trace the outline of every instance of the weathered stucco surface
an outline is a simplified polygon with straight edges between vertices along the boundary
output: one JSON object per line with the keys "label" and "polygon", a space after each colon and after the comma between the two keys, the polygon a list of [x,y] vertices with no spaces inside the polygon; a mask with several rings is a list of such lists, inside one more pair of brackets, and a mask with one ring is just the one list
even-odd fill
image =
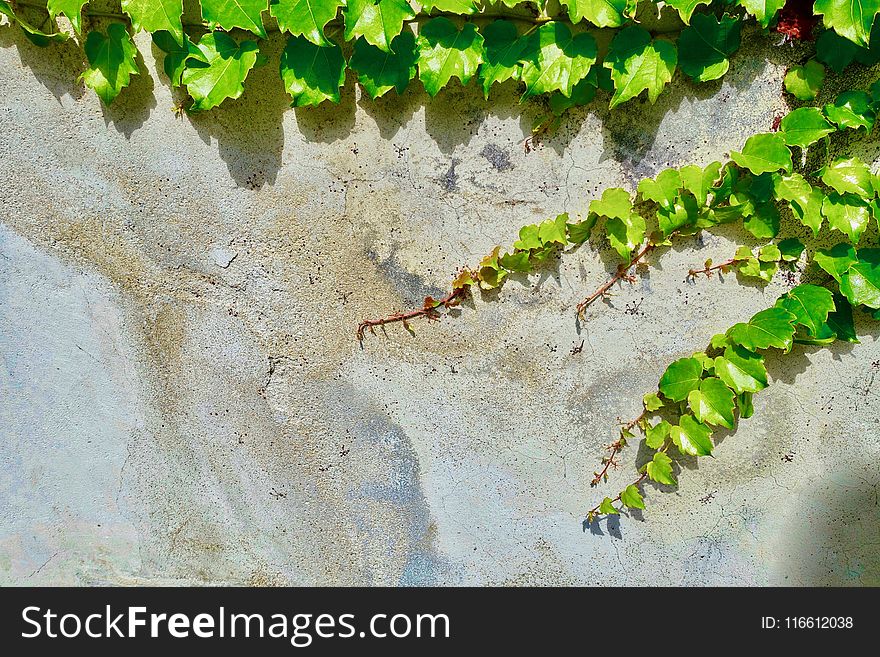
{"label": "weathered stucco surface", "polygon": [[[719,159],[786,109],[780,91],[785,68],[805,53],[749,32],[724,81],[696,87],[678,78],[655,106],[636,101],[610,114],[601,103],[572,114],[541,148],[527,154],[521,144],[539,110],[519,103],[511,85],[486,104],[475,86],[454,86],[430,102],[416,84],[401,97],[372,102],[347,83],[341,105],[291,111],[276,72],[280,39],[269,40],[270,65],[251,73],[244,97],[207,114],[179,118],[147,35],[137,35],[143,72],[108,110],[76,81],[82,58],[74,45],[37,49],[13,29],[0,29],[0,156],[3,164],[0,261],[0,582],[7,584],[184,583],[319,584],[880,584],[880,406],[874,381],[880,367],[877,325],[858,320],[862,343],[768,359],[775,385],[756,397],[756,415],[723,440],[715,458],[687,465],[674,493],[649,488],[645,516],[584,528],[584,511],[606,493],[587,485],[604,444],[614,437],[616,418],[631,418],[668,363],[703,347],[711,335],[771,304],[789,283],[781,276],[765,289],[727,280],[685,282],[686,269],[708,258],[730,257],[734,241],[753,243],[735,229],[681,242],[655,259],[652,270],[576,326],[573,306],[615,267],[609,253],[586,247],[537,275],[466,303],[456,318],[417,326],[413,337],[398,326],[358,344],[353,331],[359,319],[418,304],[424,295],[441,293],[457,267],[474,263],[498,241],[511,242],[519,225],[566,211],[580,212],[605,186],[634,183],[666,166]],[[878,161],[878,144],[863,141],[852,146],[865,160]],[[633,474],[628,466],[614,473],[609,492]]]}

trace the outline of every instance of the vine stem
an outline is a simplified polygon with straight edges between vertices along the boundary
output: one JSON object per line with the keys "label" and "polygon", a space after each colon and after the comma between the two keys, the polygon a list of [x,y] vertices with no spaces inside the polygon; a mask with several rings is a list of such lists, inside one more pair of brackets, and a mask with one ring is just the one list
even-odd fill
{"label": "vine stem", "polygon": [[701,269],[690,269],[688,273],[688,278],[695,278],[699,275],[706,275],[707,277],[711,277],[713,271],[726,269],[747,260],[744,258],[732,258],[712,266],[707,266]]}
{"label": "vine stem", "polygon": [[[629,485],[637,486],[643,482],[648,477],[647,469],[636,479]],[[587,512],[587,517],[595,517],[598,513],[601,503],[601,502]],[[669,446],[668,441],[656,452],[666,452]],[[612,503],[620,501],[622,492],[615,497],[611,499]]]}
{"label": "vine stem", "polygon": [[[608,446],[611,453],[603,459],[604,466],[600,472],[594,473],[594,478],[590,481],[591,488],[596,486],[603,480],[611,466],[616,467],[617,463],[614,459],[619,452],[624,448],[625,442],[622,436],[618,440]],[[646,415],[648,411],[644,410],[639,416],[622,426],[621,433],[632,430]]]}
{"label": "vine stem", "polygon": [[655,249],[656,245],[649,242],[627,263],[620,264],[615,274],[592,294],[577,305],[577,314],[582,317],[585,310],[594,302],[599,298],[607,295],[611,287],[620,280],[626,280],[629,282],[634,282],[635,278],[628,274],[629,270],[643,259]]}
{"label": "vine stem", "polygon": [[426,298],[424,307],[404,313],[396,313],[383,318],[363,320],[358,326],[356,334],[359,341],[363,341],[365,331],[370,328],[371,332],[375,327],[400,322],[407,328],[410,320],[424,317],[430,320],[439,320],[440,315],[437,311],[438,307],[450,308],[459,304],[469,291],[469,284],[455,289],[448,295],[438,300],[434,300],[430,297]]}

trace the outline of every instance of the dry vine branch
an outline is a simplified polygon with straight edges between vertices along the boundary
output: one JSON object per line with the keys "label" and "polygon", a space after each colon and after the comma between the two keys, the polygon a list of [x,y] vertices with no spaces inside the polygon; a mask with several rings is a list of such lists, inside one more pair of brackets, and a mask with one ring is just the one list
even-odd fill
{"label": "dry vine branch", "polygon": [[644,410],[639,416],[622,426],[619,439],[606,447],[611,453],[602,459],[603,466],[602,470],[598,472],[594,472],[594,477],[590,483],[591,487],[595,487],[606,478],[608,470],[612,467],[617,467],[616,456],[626,445],[626,433],[632,430],[647,414],[647,410]]}
{"label": "dry vine branch", "polygon": [[577,305],[577,314],[582,317],[585,310],[595,301],[599,298],[607,296],[610,289],[614,284],[621,280],[625,280],[628,282],[634,282],[635,278],[627,272],[657,247],[652,243],[648,243],[627,263],[620,264],[615,274],[592,294]]}
{"label": "dry vine branch", "polygon": [[690,269],[688,273],[688,278],[694,279],[699,275],[705,275],[708,279],[713,275],[712,272],[718,270],[722,273],[726,273],[734,266],[748,260],[745,258],[738,258],[734,257],[715,265],[708,264],[701,269]]}
{"label": "dry vine branch", "polygon": [[359,325],[356,333],[359,341],[363,341],[365,330],[369,329],[373,331],[374,327],[398,322],[402,322],[405,328],[409,329],[409,320],[424,317],[430,320],[439,320],[441,316],[436,309],[442,306],[447,309],[457,306],[469,291],[469,285],[454,289],[450,294],[436,301],[431,297],[426,297],[422,308],[404,313],[396,313],[383,318],[363,320]]}

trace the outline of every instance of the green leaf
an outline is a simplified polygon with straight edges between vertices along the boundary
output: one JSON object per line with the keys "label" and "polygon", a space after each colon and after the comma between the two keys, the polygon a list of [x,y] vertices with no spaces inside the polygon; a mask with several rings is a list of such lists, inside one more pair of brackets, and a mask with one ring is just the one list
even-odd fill
{"label": "green leaf", "polygon": [[834,30],[826,29],[820,35],[816,43],[816,58],[837,73],[842,73],[845,68],[853,62],[860,47],[848,39],[837,34]]}
{"label": "green leaf", "polygon": [[558,90],[567,97],[571,96],[574,85],[586,77],[597,58],[597,46],[595,40],[589,33],[583,32],[573,36],[568,26],[560,22],[551,22],[540,26],[528,39],[528,43],[525,53],[521,57],[522,65],[521,80],[527,85],[522,99]]}
{"label": "green leaf", "polygon": [[499,265],[498,258],[500,247],[496,246],[488,256],[484,257],[480,264],[479,271],[479,283],[481,289],[493,289],[499,286],[507,275],[507,272]]}
{"label": "green leaf", "polygon": [[568,7],[568,13],[573,24],[585,19],[598,27],[620,27],[624,22],[630,8],[630,0],[560,0],[561,5]]}
{"label": "green leaf", "polygon": [[681,32],[678,43],[679,57],[679,65],[683,73],[687,75],[697,82],[704,82],[721,78],[729,70],[729,58],[740,46],[741,21],[737,18],[725,15],[719,20],[710,14],[698,14],[693,19],[690,26]]}
{"label": "green leaf", "polygon": [[821,172],[822,182],[831,187],[841,194],[852,193],[867,198],[874,197],[873,176],[867,165],[857,157],[847,159],[841,158],[837,159],[823,168]]}
{"label": "green leaf", "polygon": [[[317,46],[331,45],[324,33],[325,26],[336,17],[338,9],[346,4],[344,0],[270,0],[269,12],[278,22],[279,30],[295,36],[300,35]],[[370,32],[370,38],[366,39],[372,43],[371,38],[376,40],[387,39],[381,42],[386,50],[393,36],[385,31],[386,26],[382,24],[382,11],[388,12],[388,21],[393,22],[392,2],[384,1],[384,8],[380,10],[376,7],[368,8],[369,1],[350,0],[352,7],[349,11],[352,16],[360,16],[361,11],[368,12],[360,31],[356,32],[349,22],[349,14],[346,14],[346,28],[345,39],[349,40],[356,35]],[[379,17],[379,26],[375,25],[377,13]]]}
{"label": "green leaf", "polygon": [[758,254],[758,260],[762,262],[779,262],[781,259],[781,253],[778,246],[774,244],[768,244],[761,247]]}
{"label": "green leaf", "polygon": [[469,15],[477,12],[477,8],[474,0],[426,0],[420,4],[423,10],[428,11],[435,9],[439,11],[462,15]]}
{"label": "green leaf", "polygon": [[840,231],[847,235],[853,244],[858,244],[861,236],[868,225],[871,216],[868,204],[860,198],[852,194],[841,195],[833,192],[823,201],[822,211],[832,228]]}
{"label": "green leaf", "polygon": [[676,481],[672,472],[672,461],[669,456],[662,452],[656,452],[651,462],[647,463],[646,471],[650,479],[658,483],[668,485],[675,485]]}
{"label": "green leaf", "polygon": [[[733,430],[734,425],[735,393],[718,377],[709,377],[702,381],[699,389],[691,391],[688,396],[688,404],[697,419],[703,424],[720,425]],[[685,426],[685,418],[682,418],[682,426]],[[706,440],[709,444],[711,449],[711,444],[706,434]]]}
{"label": "green leaf", "polygon": [[731,345],[726,347],[723,355],[715,358],[715,370],[719,378],[738,394],[745,392],[757,392],[767,387],[768,379],[763,356],[748,350],[738,345]]}
{"label": "green leaf", "polygon": [[849,128],[854,129],[865,128],[867,133],[872,131],[876,116],[872,106],[872,99],[867,93],[860,91],[849,91],[839,94],[834,102],[826,105],[824,109],[827,118],[843,129]]}
{"label": "green leaf", "polygon": [[476,72],[481,60],[483,51],[483,37],[477,31],[476,26],[472,23],[465,23],[460,31],[452,21],[444,17],[439,17],[430,20],[421,28],[418,41],[420,55],[419,62],[419,76],[428,94],[433,97],[448,83],[453,76],[458,77],[462,84],[466,84]]}
{"label": "green leaf", "polygon": [[818,94],[825,77],[825,70],[823,65],[811,58],[804,66],[796,66],[791,68],[786,75],[784,79],[784,85],[787,91],[800,100],[811,100],[816,98]]}
{"label": "green leaf", "polygon": [[644,395],[643,400],[643,404],[646,411],[651,412],[658,410],[664,406],[663,402],[655,391]]}
{"label": "green leaf", "polygon": [[[14,22],[18,23],[27,38],[35,45],[39,47],[45,47],[54,42],[62,42],[67,40],[68,36],[62,32],[47,33],[40,30],[35,27],[28,22],[18,17],[13,10],[10,4],[4,0],[0,0],[0,14],[7,16],[10,22]],[[77,12],[77,23],[79,20],[79,15]]]}
{"label": "green leaf", "polygon": [[[391,53],[393,39],[401,34],[404,21],[415,18],[415,13],[407,0],[347,0],[345,12],[345,26],[344,37],[347,42],[361,36],[368,43],[387,53]],[[319,35],[323,37],[323,30],[325,23],[318,28]],[[337,9],[333,8],[333,17]],[[328,5],[335,4],[331,1]]]}
{"label": "green leaf", "polygon": [[880,249],[860,249],[857,261],[851,265],[842,278],[840,290],[847,299],[854,305],[864,305],[874,309],[880,308]]}
{"label": "green leaf", "polygon": [[812,229],[814,236],[818,235],[824,219],[821,212],[824,195],[821,190],[813,187],[798,172],[788,176],[783,176],[779,174],[774,174],[773,181],[774,194],[781,199],[789,201],[789,205],[793,213],[800,221],[804,225]]}
{"label": "green leaf", "polygon": [[267,37],[262,21],[261,12],[267,9],[267,0],[200,0],[202,18],[213,29],[218,26],[227,31],[237,27],[253,32],[262,38]]}
{"label": "green leaf", "polygon": [[730,328],[726,333],[732,342],[752,351],[774,347],[788,351],[793,343],[794,328],[793,323],[796,319],[794,315],[782,308],[772,307],[759,312],[750,319],[748,323],[739,323]]}
{"label": "green leaf", "polygon": [[188,111],[199,111],[213,108],[228,98],[236,99],[244,92],[243,83],[251,69],[257,64],[259,53],[257,42],[246,40],[239,44],[225,32],[216,31],[204,35],[194,47],[198,52],[198,58],[190,56],[180,79],[194,101]]}
{"label": "green leaf", "polygon": [[745,392],[738,395],[737,402],[740,409],[740,417],[743,419],[748,419],[754,414],[753,397],[753,393],[749,392]]}
{"label": "green leaf", "polygon": [[82,33],[82,20],[81,16],[82,8],[89,0],[48,0],[47,7],[50,17],[54,20],[57,16],[62,15],[66,16],[77,34]]}
{"label": "green leaf", "polygon": [[754,16],[762,28],[767,28],[776,15],[785,4],[785,0],[737,0],[737,4],[744,7],[748,13]]}
{"label": "green leaf", "polygon": [[795,322],[805,327],[812,336],[818,336],[826,323],[829,313],[835,310],[832,293],[825,288],[809,284],[801,284],[781,296],[775,305],[786,310],[795,316]]}
{"label": "green leaf", "polygon": [[[712,454],[713,446],[711,440],[711,429],[690,415],[685,415],[680,418],[678,426],[673,425],[670,430],[672,440],[682,453],[694,456],[704,456]],[[720,384],[726,389],[723,383]]]}
{"label": "green leaf", "polygon": [[859,343],[858,337],[855,331],[852,310],[852,306],[846,298],[836,293],[833,298],[836,307],[835,311],[829,314],[826,324],[828,330],[820,332],[820,336],[824,333],[830,333],[834,335],[837,340],[853,343]]}
{"label": "green leaf", "polygon": [[818,107],[802,107],[787,114],[780,125],[782,139],[790,146],[799,146],[804,149],[814,144],[821,139],[837,130],[834,126],[829,123]]}
{"label": "green leaf", "polygon": [[667,237],[677,230],[688,225],[694,224],[698,221],[700,216],[697,201],[692,195],[686,194],[678,198],[670,211],[660,207],[657,214],[658,226],[663,236]]}
{"label": "green leaf", "polygon": [[539,232],[540,230],[538,224],[532,224],[521,227],[519,233],[519,240],[513,243],[514,248],[522,250],[539,249],[543,247]]}
{"label": "green leaf", "polygon": [[638,26],[629,26],[619,31],[612,40],[610,48],[603,65],[611,70],[611,76],[614,83],[614,93],[610,103],[611,109],[637,96],[647,89],[649,101],[653,104],[665,86],[671,79],[677,64],[677,51],[675,45],[668,41],[661,39],[652,40],[649,32]]}
{"label": "green leaf", "polygon": [[182,46],[184,37],[181,17],[183,9],[183,0],[121,0],[121,9],[131,17],[132,28],[135,33],[142,30],[152,33],[165,30],[172,35],[177,43]]}
{"label": "green leaf", "polygon": [[659,387],[660,392],[671,401],[682,401],[687,398],[688,394],[699,387],[703,368],[699,360],[691,357],[676,360],[668,366],[660,380]]}
{"label": "green leaf", "polygon": [[494,20],[483,29],[484,44],[483,61],[479,70],[484,92],[484,97],[488,99],[490,88],[492,84],[520,78],[520,58],[528,44],[528,38],[521,38],[514,23],[506,20]]}
{"label": "green leaf", "polygon": [[800,258],[805,248],[803,243],[796,238],[788,238],[780,241],[777,246],[780,254],[780,259],[784,262],[795,262]]}
{"label": "green leaf", "polygon": [[629,217],[632,213],[632,200],[630,194],[625,189],[619,188],[610,188],[603,191],[601,199],[595,199],[590,202],[589,211],[603,217],[625,219]]}
{"label": "green leaf", "polygon": [[362,36],[355,41],[353,52],[349,64],[350,68],[356,72],[360,83],[373,99],[383,95],[393,88],[401,95],[415,75],[418,56],[415,37],[411,32],[407,31],[394,38],[391,44],[391,52],[385,52],[366,42]]}
{"label": "green leaf", "polygon": [[662,446],[669,435],[671,426],[669,422],[665,420],[660,420],[656,425],[647,427],[645,431],[647,448],[658,449]]}
{"label": "green leaf", "polygon": [[548,219],[543,221],[539,227],[539,237],[543,246],[547,246],[553,244],[558,244],[564,246],[567,244],[567,223],[569,218],[567,212],[559,215],[554,219]]}
{"label": "green leaf", "polygon": [[638,489],[634,484],[629,484],[620,495],[621,502],[628,508],[641,509],[645,509],[643,498]]}
{"label": "green leaf", "polygon": [[577,245],[584,243],[589,237],[598,217],[594,214],[589,214],[587,219],[577,222],[567,224],[568,235],[568,239],[570,243]]}
{"label": "green leaf", "polygon": [[[668,0],[670,1],[663,3],[676,9],[678,12],[682,21],[686,24],[691,24],[691,16],[698,5],[707,5],[711,4],[711,0]],[[699,14],[698,17],[705,15],[703,14]]]}
{"label": "green leaf", "polygon": [[842,243],[829,250],[821,250],[817,251],[814,257],[815,262],[825,271],[828,273],[840,284],[849,270],[858,260],[855,249],[851,245]]}
{"label": "green leaf", "polygon": [[880,10],[880,0],[815,0],[814,12],[823,16],[824,25],[835,30],[838,34],[861,46],[868,46],[872,25],[875,17]]}
{"label": "green leaf", "polygon": [[280,72],[285,88],[293,99],[292,106],[298,107],[318,105],[327,100],[338,104],[340,98],[340,91],[345,79],[345,60],[339,45],[319,46],[301,36],[290,36],[281,57]]}
{"label": "green leaf", "polygon": [[505,270],[516,272],[527,272],[531,270],[531,265],[529,259],[529,253],[525,251],[519,251],[512,253],[507,253],[499,258],[499,263]]}
{"label": "green leaf", "polygon": [[654,201],[663,208],[672,211],[682,185],[681,175],[677,169],[669,168],[662,171],[653,179],[647,178],[640,181],[637,190],[643,199]]}
{"label": "green leaf", "polygon": [[123,23],[111,23],[108,27],[106,36],[98,31],[93,31],[88,34],[84,49],[90,65],[79,78],[88,86],[95,91],[106,105],[110,105],[124,87],[129,85],[131,75],[139,74],[136,62],[137,50]]}
{"label": "green leaf", "polygon": [[752,214],[743,220],[743,226],[754,236],[759,239],[770,239],[776,236],[779,232],[780,220],[780,214],[774,203],[768,202],[759,205],[755,208]]}
{"label": "green leaf", "polygon": [[635,213],[631,213],[623,219],[615,217],[607,220],[606,231],[611,246],[623,259],[627,259],[635,248],[641,244],[644,239],[646,230],[646,223],[643,217]]}
{"label": "green leaf", "polygon": [[681,168],[680,173],[681,178],[684,188],[692,193],[699,204],[702,206],[706,205],[708,198],[708,194],[719,178],[721,167],[721,163],[716,161],[703,168],[695,165],[688,165]]}
{"label": "green leaf", "polygon": [[745,260],[739,263],[737,270],[740,275],[747,277],[754,277],[769,282],[778,270],[778,262],[774,261],[768,262],[760,260],[754,257],[747,257]]}
{"label": "green leaf", "polygon": [[611,498],[605,497],[601,503],[599,509],[599,514],[610,515],[618,515],[619,511],[614,507]]}
{"label": "green leaf", "polygon": [[781,134],[759,134],[751,137],[747,140],[742,152],[731,152],[731,158],[736,164],[747,169],[754,175],[782,170],[790,174],[793,166],[791,154]]}
{"label": "green leaf", "polygon": [[184,33],[183,38],[183,44],[178,43],[168,31],[160,31],[153,33],[152,38],[154,44],[165,53],[163,64],[163,68],[173,87],[179,87],[182,83],[182,76],[188,59],[193,56],[200,60],[202,59],[201,53]]}

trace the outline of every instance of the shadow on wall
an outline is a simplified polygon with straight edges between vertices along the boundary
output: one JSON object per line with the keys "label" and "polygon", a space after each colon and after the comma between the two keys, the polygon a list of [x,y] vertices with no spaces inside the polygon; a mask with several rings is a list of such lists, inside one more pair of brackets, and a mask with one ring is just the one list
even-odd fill
{"label": "shadow on wall", "polygon": [[[456,78],[433,99],[415,79],[400,97],[393,91],[374,101],[357,87],[354,74],[348,74],[339,105],[326,102],[317,107],[294,109],[298,131],[306,141],[328,143],[346,138],[354,129],[357,106],[372,118],[384,140],[395,136],[423,106],[426,130],[445,155],[470,142],[489,115],[504,120],[519,116],[523,142],[532,135],[532,127],[552,117],[544,101],[519,102],[519,84],[510,82],[495,86],[487,102],[476,80],[463,87]],[[679,73],[653,106],[643,97],[609,111],[609,95],[601,91],[590,105],[567,112],[557,130],[541,138],[543,144],[563,154],[591,113],[602,119],[605,150],[602,160],[614,159],[630,170],[633,181],[667,166],[665,162],[646,161],[646,156],[654,145],[658,127],[666,115],[687,103],[726,93],[732,98],[735,94],[722,88],[745,89],[764,73],[768,61],[789,65],[804,58],[806,46],[772,45],[775,35],[764,37],[750,27],[743,34],[741,51],[732,58],[730,71],[720,80],[696,85]],[[291,104],[277,70],[286,37],[273,32],[259,44],[269,63],[249,73],[242,97],[205,112],[185,115],[206,143],[216,138],[219,152],[238,186],[255,189],[274,182],[281,166],[284,142],[283,119]],[[81,47],[72,40],[40,49],[30,43],[19,29],[0,29],[0,46],[16,45],[23,63],[58,100],[68,94],[77,101],[88,92],[78,78],[87,65]],[[128,137],[147,120],[156,103],[153,93],[153,74],[139,57],[140,73],[104,113],[106,122]],[[162,69],[163,53],[152,46],[160,82],[170,84]],[[86,17],[88,28],[103,29],[113,20]],[[703,117],[723,131],[729,116]],[[183,90],[172,91],[176,103],[185,103]],[[235,29],[232,34],[239,40],[249,35]],[[731,103],[731,113],[743,110]]]}

